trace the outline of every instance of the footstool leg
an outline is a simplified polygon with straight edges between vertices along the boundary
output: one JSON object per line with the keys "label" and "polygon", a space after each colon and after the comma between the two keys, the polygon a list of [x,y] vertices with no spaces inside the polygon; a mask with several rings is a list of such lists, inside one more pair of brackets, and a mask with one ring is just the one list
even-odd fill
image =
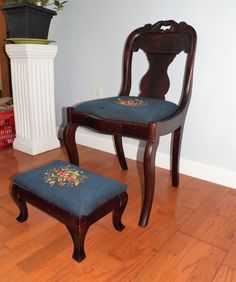
{"label": "footstool leg", "polygon": [[89,227],[89,225],[85,224],[79,226],[78,229],[71,226],[66,225],[67,228],[72,238],[74,245],[74,249],[72,257],[77,261],[80,262],[84,260],[86,256],[84,249],[84,245],[85,237]]}
{"label": "footstool leg", "polygon": [[122,216],[124,211],[127,204],[128,198],[127,192],[122,192],[124,193],[120,194],[120,207],[114,210],[112,215],[113,225],[116,230],[121,231],[126,227],[122,224],[121,219]]}
{"label": "footstool leg", "polygon": [[17,193],[18,189],[16,185],[13,185],[10,189],[10,194],[14,202],[15,202],[19,209],[20,213],[19,215],[16,219],[17,221],[22,222],[26,221],[28,217],[28,211],[27,206],[25,201],[19,197],[19,193]]}

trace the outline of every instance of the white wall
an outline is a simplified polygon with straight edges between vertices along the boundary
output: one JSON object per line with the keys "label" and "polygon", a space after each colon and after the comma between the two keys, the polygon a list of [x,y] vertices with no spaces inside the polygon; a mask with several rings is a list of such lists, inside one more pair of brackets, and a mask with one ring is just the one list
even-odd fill
{"label": "white wall", "polygon": [[[124,0],[116,1],[106,0],[94,1],[69,0],[64,11],[54,18],[51,26],[50,39],[56,39],[59,49],[55,64],[55,78],[57,123],[59,127],[62,121],[62,108],[92,98],[92,91],[93,87],[102,88],[104,97],[117,95],[120,85],[122,52],[125,40],[130,31],[147,23],[152,23],[164,19],[173,19],[177,21],[185,21],[190,24],[196,29],[198,36],[198,41],[194,77],[193,95],[186,121],[181,158],[182,162],[181,172],[236,188],[236,116],[235,112],[236,104],[236,55],[235,51],[236,39],[235,33],[236,19],[235,15],[236,5],[235,0],[222,1],[218,0],[198,1],[181,0],[177,1],[142,0]],[[165,167],[168,159],[169,149],[169,137],[163,137],[159,149],[159,157],[164,162],[159,164]],[[111,144],[110,139],[99,139],[92,144],[85,131],[81,131],[81,141],[91,146],[98,147],[98,140],[102,143]],[[143,59],[138,57],[137,68],[142,69],[144,64]],[[127,150],[136,144],[127,138]],[[133,153],[128,152],[128,156],[132,157]],[[136,74],[133,81],[137,81]]]}

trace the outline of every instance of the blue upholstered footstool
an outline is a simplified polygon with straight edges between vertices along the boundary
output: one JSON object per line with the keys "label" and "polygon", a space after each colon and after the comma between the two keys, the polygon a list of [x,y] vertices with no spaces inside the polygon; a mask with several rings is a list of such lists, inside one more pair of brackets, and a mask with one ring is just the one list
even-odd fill
{"label": "blue upholstered footstool", "polygon": [[87,230],[91,225],[104,216],[112,211],[113,213],[113,224],[116,230],[122,231],[125,227],[120,220],[126,206],[128,198],[126,190],[127,186],[124,184],[87,170],[64,161],[57,160],[43,166],[16,175],[13,179],[13,184],[10,191],[11,196],[19,208],[20,213],[17,219],[20,223],[28,219],[28,212],[26,202],[27,202],[52,216],[65,224],[72,237],[74,245],[73,258],[80,262],[85,258],[84,243]]}

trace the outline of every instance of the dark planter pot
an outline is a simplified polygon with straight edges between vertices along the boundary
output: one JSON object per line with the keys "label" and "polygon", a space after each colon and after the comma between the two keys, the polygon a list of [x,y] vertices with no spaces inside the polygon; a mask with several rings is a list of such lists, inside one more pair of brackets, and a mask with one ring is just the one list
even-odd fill
{"label": "dark planter pot", "polygon": [[31,38],[48,39],[48,33],[51,20],[54,15],[56,15],[56,12],[46,8],[31,4],[24,4],[4,5],[2,9],[6,15],[6,19],[8,31],[8,38]]}

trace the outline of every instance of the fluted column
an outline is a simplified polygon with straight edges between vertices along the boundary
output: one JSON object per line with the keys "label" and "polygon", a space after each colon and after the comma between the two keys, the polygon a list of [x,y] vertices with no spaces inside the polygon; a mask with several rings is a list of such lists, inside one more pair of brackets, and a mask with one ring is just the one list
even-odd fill
{"label": "fluted column", "polygon": [[57,51],[57,45],[24,44],[6,44],[6,52],[10,58],[11,68],[12,89],[13,95],[14,110],[16,133],[16,137],[13,143],[13,148],[29,154],[34,155],[60,147],[59,141],[57,137],[56,127],[55,110],[54,85],[54,61]]}

